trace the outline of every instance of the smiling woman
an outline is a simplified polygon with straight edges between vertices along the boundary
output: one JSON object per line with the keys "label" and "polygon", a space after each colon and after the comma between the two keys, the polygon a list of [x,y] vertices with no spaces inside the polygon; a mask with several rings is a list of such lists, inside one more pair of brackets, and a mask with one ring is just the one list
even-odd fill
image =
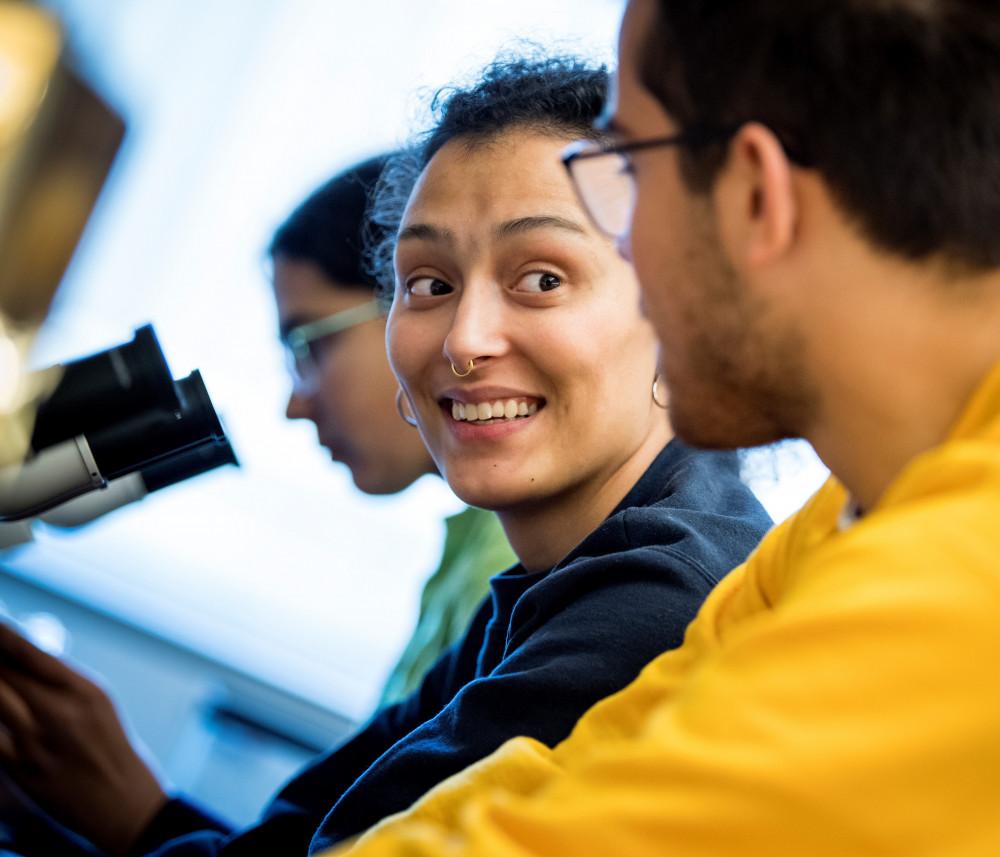
{"label": "smiling woman", "polygon": [[[640,316],[638,286],[631,268],[587,222],[558,160],[566,136],[515,126],[476,146],[463,137],[446,143],[434,155],[420,177],[405,213],[396,249],[396,294],[389,320],[388,339],[392,363],[415,408],[424,438],[448,484],[467,502],[500,510],[509,538],[526,568],[537,571],[552,566],[599,524],[638,479],[670,438],[669,422],[649,397],[658,353],[651,328]],[[449,368],[471,363],[475,370],[457,380]]]}

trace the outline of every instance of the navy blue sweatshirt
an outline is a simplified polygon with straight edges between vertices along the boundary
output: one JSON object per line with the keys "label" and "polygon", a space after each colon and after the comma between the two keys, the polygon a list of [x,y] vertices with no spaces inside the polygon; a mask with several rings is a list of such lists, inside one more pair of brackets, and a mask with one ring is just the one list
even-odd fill
{"label": "navy blue sweatshirt", "polygon": [[162,857],[208,857],[212,855],[307,855],[365,830],[386,816],[405,809],[436,784],[487,755],[511,737],[525,734],[552,746],[565,738],[585,709],[631,682],[649,660],[681,643],[685,629],[714,585],[749,554],[772,522],[740,478],[736,453],[694,451],[675,440],[668,444],[612,514],[563,560],[547,572],[529,573],[518,565],[492,579],[492,590],[460,642],[442,656],[410,698],[381,711],[353,737],[306,768],[283,788],[254,827],[233,833],[187,800],[173,798],[147,828],[132,853]]}

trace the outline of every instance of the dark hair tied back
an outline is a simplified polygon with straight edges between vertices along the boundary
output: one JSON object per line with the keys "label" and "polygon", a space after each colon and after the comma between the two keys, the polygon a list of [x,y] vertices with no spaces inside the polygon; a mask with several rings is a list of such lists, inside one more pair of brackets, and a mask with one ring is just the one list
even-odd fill
{"label": "dark hair tied back", "polygon": [[370,199],[380,175],[390,155],[379,155],[352,166],[335,175],[303,201],[276,230],[268,249],[268,254],[272,260],[283,257],[293,261],[314,263],[336,286],[374,291],[378,284],[365,262],[365,246],[377,243],[381,236],[371,233],[373,226],[367,218]]}

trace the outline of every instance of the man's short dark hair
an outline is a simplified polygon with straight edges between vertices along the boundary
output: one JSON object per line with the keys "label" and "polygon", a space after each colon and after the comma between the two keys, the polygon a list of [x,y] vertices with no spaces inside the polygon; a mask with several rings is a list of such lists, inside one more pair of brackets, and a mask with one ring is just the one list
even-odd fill
{"label": "man's short dark hair", "polygon": [[[794,158],[819,170],[839,204],[874,244],[915,261],[936,256],[976,270],[1000,266],[1000,5],[994,0],[659,0],[656,23],[647,34],[638,62],[641,81],[681,127],[725,128],[753,120],[771,127]],[[707,190],[725,159],[724,144],[683,153],[685,175],[692,189]]]}
{"label": "man's short dark hair", "polygon": [[486,67],[476,81],[467,87],[450,86],[438,90],[430,104],[434,124],[406,150],[393,157],[380,180],[372,210],[373,232],[386,237],[369,245],[369,267],[380,282],[386,297],[391,297],[394,279],[392,260],[394,240],[406,203],[418,176],[437,152],[450,141],[460,140],[471,148],[491,141],[512,129],[524,129],[558,137],[598,139],[601,135],[593,126],[602,111],[609,87],[609,74],[605,66],[596,66],[578,57],[533,55],[526,50],[518,55],[503,55]]}

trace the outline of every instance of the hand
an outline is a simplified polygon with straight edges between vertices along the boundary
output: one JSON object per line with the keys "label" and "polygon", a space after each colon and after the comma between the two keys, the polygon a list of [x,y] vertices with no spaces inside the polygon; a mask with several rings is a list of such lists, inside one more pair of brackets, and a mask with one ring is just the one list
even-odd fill
{"label": "hand", "polygon": [[82,835],[109,854],[123,856],[168,798],[159,782],[131,744],[108,695],[97,684],[33,645],[0,621],[0,760],[12,780],[37,804],[59,822]]}

